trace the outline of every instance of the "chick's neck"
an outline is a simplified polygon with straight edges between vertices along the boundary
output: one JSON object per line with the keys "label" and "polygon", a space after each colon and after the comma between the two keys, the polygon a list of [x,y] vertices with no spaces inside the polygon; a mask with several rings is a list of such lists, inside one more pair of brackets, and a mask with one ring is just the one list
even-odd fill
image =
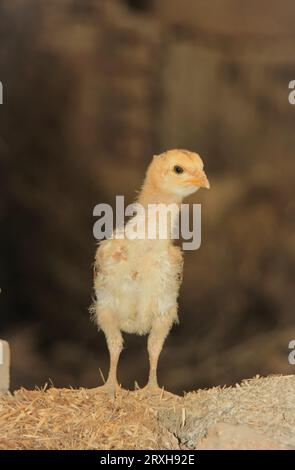
{"label": "chick's neck", "polygon": [[146,207],[150,204],[166,204],[164,205],[177,204],[179,208],[183,198],[175,194],[167,193],[161,188],[155,186],[153,182],[146,180],[141,190],[136,201],[144,207]]}
{"label": "chick's neck", "polygon": [[[141,205],[145,210],[145,231],[149,226],[155,227],[157,234],[156,239],[158,239],[161,224],[167,228],[167,235],[168,239],[160,239],[161,245],[173,243],[173,228],[177,222],[179,215],[182,198],[176,195],[171,194],[164,191],[160,188],[158,188],[150,181],[146,180],[136,202]],[[168,212],[168,217],[163,219],[162,222],[158,222],[157,216],[155,215],[157,211],[153,206],[167,206]]]}

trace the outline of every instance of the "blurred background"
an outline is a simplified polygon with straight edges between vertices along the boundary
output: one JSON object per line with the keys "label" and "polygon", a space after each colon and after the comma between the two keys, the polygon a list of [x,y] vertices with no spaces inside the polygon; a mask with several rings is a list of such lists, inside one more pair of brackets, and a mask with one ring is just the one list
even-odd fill
{"label": "blurred background", "polygon": [[[96,245],[92,232],[94,206],[101,202],[114,203],[116,195],[125,195],[126,204],[131,202],[153,154],[175,147],[198,151],[204,159],[212,190],[198,192],[190,201],[202,203],[202,246],[197,252],[185,252],[184,278],[180,296],[180,325],[174,327],[166,343],[159,363],[159,382],[172,392],[232,383],[258,374],[293,373],[295,368],[288,363],[288,342],[295,338],[294,308],[295,248],[294,156],[295,140],[294,124],[295,108],[288,103],[288,83],[295,79],[294,26],[295,5],[293,1],[255,0],[61,0],[0,0],[0,76],[4,89],[4,104],[0,106],[0,152],[1,178],[0,337],[9,341],[12,349],[12,388],[41,386],[50,380],[55,386],[91,387],[101,383],[99,367],[106,376],[108,368],[108,354],[103,334],[90,322],[88,310],[92,296],[92,266]],[[142,386],[149,372],[145,337],[125,335],[125,347],[119,367],[119,379],[123,386],[133,388],[135,380]]]}

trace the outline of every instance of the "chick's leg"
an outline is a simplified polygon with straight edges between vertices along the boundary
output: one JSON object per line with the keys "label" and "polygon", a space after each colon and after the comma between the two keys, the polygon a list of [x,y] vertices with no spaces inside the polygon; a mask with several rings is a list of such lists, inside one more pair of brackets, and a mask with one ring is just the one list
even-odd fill
{"label": "chick's leg", "polygon": [[155,391],[156,393],[159,388],[157,377],[157,372],[158,360],[163,347],[164,342],[171,328],[172,322],[171,317],[157,319],[154,323],[148,339],[148,350],[150,366],[149,378],[148,383],[144,390],[149,393]]}
{"label": "chick's leg", "polygon": [[123,341],[121,333],[116,321],[114,314],[109,310],[100,311],[98,317],[100,326],[103,331],[105,335],[109,351],[110,359],[110,365],[108,377],[106,382],[102,388],[106,391],[111,394],[115,394],[116,389],[120,387],[119,386],[117,380],[117,367],[119,359],[123,346]]}

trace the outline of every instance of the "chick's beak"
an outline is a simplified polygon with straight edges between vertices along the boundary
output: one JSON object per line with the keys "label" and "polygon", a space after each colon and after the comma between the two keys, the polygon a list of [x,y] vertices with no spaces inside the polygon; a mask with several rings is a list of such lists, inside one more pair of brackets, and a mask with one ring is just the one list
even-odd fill
{"label": "chick's beak", "polygon": [[200,187],[209,189],[210,188],[210,184],[206,175],[204,171],[202,169],[197,175],[190,179],[189,178],[189,183]]}

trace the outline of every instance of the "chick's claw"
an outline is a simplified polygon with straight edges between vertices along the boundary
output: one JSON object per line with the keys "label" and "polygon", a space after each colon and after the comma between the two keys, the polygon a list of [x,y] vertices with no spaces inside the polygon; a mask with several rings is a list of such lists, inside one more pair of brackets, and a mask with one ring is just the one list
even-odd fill
{"label": "chick's claw", "polygon": [[146,385],[146,386],[139,390],[139,393],[144,396],[147,397],[160,397],[164,393],[164,389],[154,385]]}

